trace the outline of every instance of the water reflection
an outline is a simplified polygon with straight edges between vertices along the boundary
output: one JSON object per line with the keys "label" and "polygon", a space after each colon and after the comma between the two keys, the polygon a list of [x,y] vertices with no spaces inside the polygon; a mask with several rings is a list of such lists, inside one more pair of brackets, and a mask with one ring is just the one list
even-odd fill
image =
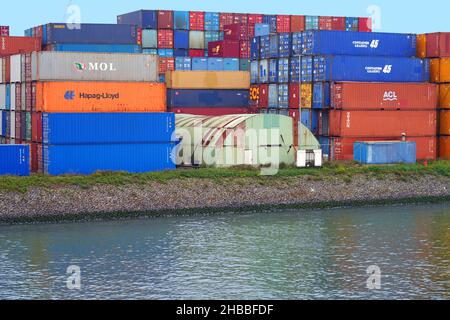
{"label": "water reflection", "polygon": [[[395,298],[400,299],[449,299],[450,211],[448,203],[442,205],[347,209],[316,211],[290,211],[239,215],[227,214],[219,216],[158,218],[145,220],[26,226],[0,226],[0,298],[69,299],[121,298],[176,299],[367,299]],[[69,265],[79,265],[82,271],[82,291],[72,291],[66,288],[66,270]],[[371,265],[378,265],[382,271],[382,290],[371,291],[366,288],[366,268]]]}

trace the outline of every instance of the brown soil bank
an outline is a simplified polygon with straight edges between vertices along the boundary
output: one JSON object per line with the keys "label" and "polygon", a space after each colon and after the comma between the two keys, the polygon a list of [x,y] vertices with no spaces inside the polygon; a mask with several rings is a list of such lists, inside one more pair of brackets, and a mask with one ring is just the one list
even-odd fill
{"label": "brown soil bank", "polygon": [[283,169],[277,177],[259,177],[255,170],[234,170],[205,169],[147,175],[101,174],[88,177],[72,177],[60,178],[42,177],[24,178],[32,180],[20,180],[21,178],[1,178],[0,183],[0,223],[76,220],[96,218],[111,219],[162,214],[202,213],[223,210],[246,210],[258,208],[297,207],[313,208],[346,205],[363,205],[405,202],[442,201],[450,201],[450,177],[446,162],[445,166],[439,163],[438,170],[427,167],[417,167],[413,170],[396,170],[404,167],[368,170],[367,167],[336,167],[319,170],[309,169],[302,171],[298,169]]}

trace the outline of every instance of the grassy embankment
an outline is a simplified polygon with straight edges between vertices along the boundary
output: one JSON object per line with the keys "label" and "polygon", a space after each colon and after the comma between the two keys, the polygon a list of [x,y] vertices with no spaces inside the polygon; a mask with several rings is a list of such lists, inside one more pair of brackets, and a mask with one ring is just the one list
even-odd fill
{"label": "grassy embankment", "polygon": [[426,175],[450,177],[450,161],[437,161],[426,164],[404,165],[364,166],[354,163],[328,163],[322,168],[308,168],[302,169],[290,167],[281,168],[276,176],[260,176],[260,170],[253,168],[240,167],[224,169],[206,168],[137,174],[131,174],[116,172],[101,172],[88,176],[55,176],[33,175],[29,177],[16,177],[6,176],[0,177],[0,191],[15,192],[26,192],[28,188],[39,187],[77,186],[85,188],[95,185],[112,185],[123,186],[129,184],[146,184],[152,182],[163,183],[170,180],[179,179],[207,179],[214,180],[218,183],[235,178],[254,178],[260,183],[283,179],[287,177],[292,178],[298,177],[310,180],[320,180],[335,177],[341,178],[346,182],[350,183],[355,175],[365,176],[369,178],[384,179],[389,176],[403,181]]}

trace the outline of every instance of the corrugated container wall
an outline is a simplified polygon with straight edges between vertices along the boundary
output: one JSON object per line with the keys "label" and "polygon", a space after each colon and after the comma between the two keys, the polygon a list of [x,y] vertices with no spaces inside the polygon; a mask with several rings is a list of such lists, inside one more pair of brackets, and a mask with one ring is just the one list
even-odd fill
{"label": "corrugated container wall", "polygon": [[32,54],[32,81],[39,81],[67,80],[76,81],[131,81],[158,82],[158,57],[153,55],[135,54],[110,54],[88,53],[54,52],[41,52]]}
{"label": "corrugated container wall", "polygon": [[250,86],[250,76],[248,72],[242,72],[238,71],[234,72],[222,71],[199,71],[195,72],[183,71],[176,71],[166,73],[166,83],[168,88],[175,89],[242,89],[248,89]]}
{"label": "corrugated container wall", "polygon": [[385,164],[408,163],[416,163],[416,142],[403,142],[393,141],[391,142],[387,141],[385,142],[356,142],[354,146],[354,160],[364,164]]}
{"label": "corrugated container wall", "polygon": [[0,159],[3,159],[0,162],[0,175],[7,175],[28,176],[30,173],[30,153],[29,146],[25,145],[0,145]]}
{"label": "corrugated container wall", "polygon": [[141,10],[117,16],[117,24],[125,24],[136,25],[143,29],[158,29],[158,14],[157,10]]}

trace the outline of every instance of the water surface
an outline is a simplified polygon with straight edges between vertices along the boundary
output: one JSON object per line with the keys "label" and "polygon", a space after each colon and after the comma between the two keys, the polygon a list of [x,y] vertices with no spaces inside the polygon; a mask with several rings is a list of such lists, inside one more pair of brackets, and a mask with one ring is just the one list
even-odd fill
{"label": "water surface", "polygon": [[[0,226],[0,299],[275,299],[450,299],[450,203],[435,205],[379,207],[324,210],[316,211],[295,210],[245,214],[226,213],[221,215],[159,218],[126,221],[14,226]],[[67,289],[67,267],[77,265],[81,270],[81,290]],[[381,290],[367,289],[367,267],[377,265],[381,271]]]}

